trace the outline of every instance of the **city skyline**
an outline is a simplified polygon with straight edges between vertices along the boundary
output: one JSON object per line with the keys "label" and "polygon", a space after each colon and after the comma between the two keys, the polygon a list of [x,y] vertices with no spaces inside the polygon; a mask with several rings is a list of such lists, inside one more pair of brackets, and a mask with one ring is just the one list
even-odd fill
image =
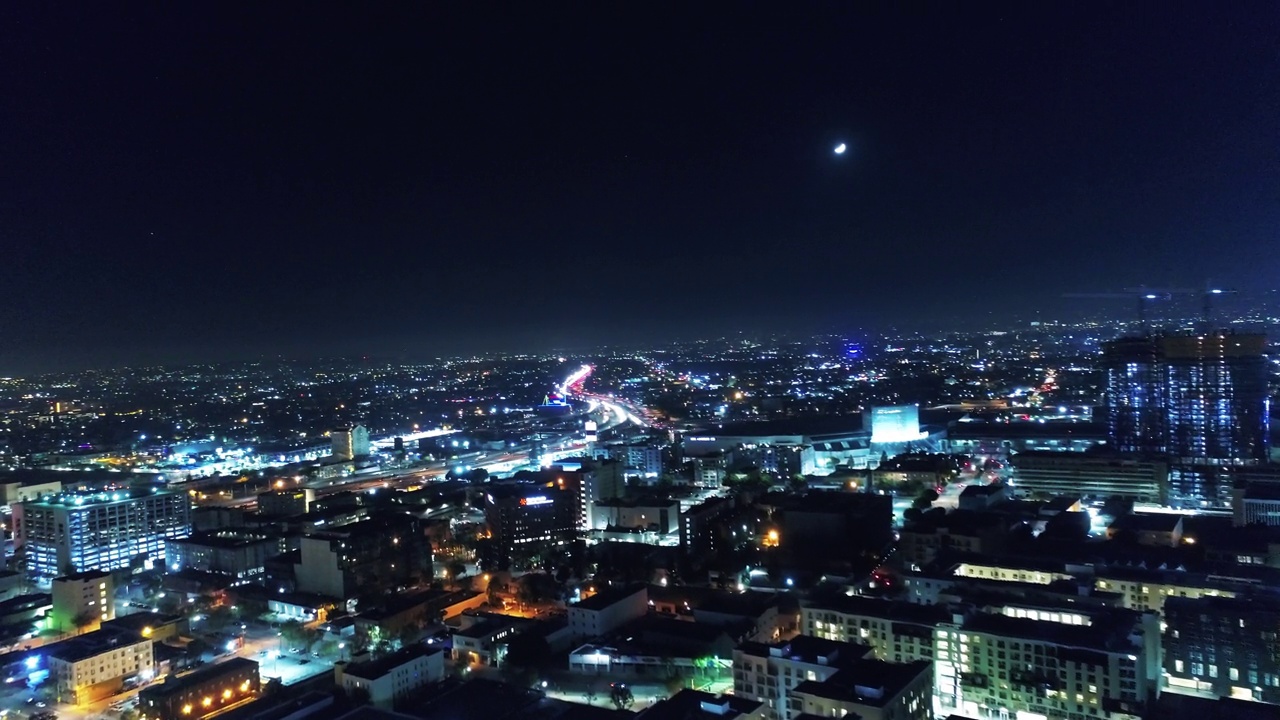
{"label": "city skyline", "polygon": [[603,10],[490,17],[453,8],[375,8],[348,15],[335,8],[163,8],[122,17],[103,8],[6,8],[3,76],[13,103],[9,159],[0,170],[0,222],[9,256],[0,290],[0,373],[279,356],[439,354],[649,342],[738,332],[820,332],[980,326],[1072,311],[1062,293],[1115,291],[1140,284],[1200,287],[1209,279],[1259,294],[1275,274],[1274,205],[1280,186],[1273,132],[1280,95],[1277,12],[1178,5],[1159,13],[1092,4],[906,9],[811,6],[787,12],[727,12],[711,6],[615,15]]}

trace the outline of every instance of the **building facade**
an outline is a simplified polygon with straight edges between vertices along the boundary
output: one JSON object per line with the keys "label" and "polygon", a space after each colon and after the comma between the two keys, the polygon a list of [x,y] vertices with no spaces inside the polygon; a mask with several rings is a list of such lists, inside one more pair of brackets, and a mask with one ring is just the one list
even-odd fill
{"label": "building facade", "polygon": [[1170,686],[1196,692],[1280,704],[1280,601],[1270,597],[1202,597],[1198,598],[1170,598],[1165,602],[1164,671]]}
{"label": "building facade", "polygon": [[127,679],[148,680],[154,675],[153,640],[129,633],[103,629],[45,646],[42,655],[47,663],[56,698],[60,702],[79,705],[96,701],[121,692]]}
{"label": "building facade", "polygon": [[103,622],[113,620],[116,616],[114,597],[114,584],[111,573],[102,571],[88,571],[54,579],[51,586],[52,603],[49,626],[63,632],[97,628]]}
{"label": "building facade", "polygon": [[168,542],[166,546],[166,566],[169,571],[176,572],[191,570],[222,575],[232,579],[234,584],[250,582],[264,576],[266,559],[290,551],[289,543],[285,537],[271,535],[242,528],[236,528],[196,534]]}
{"label": "building facade", "polygon": [[419,644],[415,644],[380,659],[363,662],[335,663],[335,678],[337,685],[345,690],[352,697],[365,693],[372,704],[383,709],[391,708],[396,702],[408,696],[423,686],[443,680],[445,675],[443,650],[438,648],[428,649]]}
{"label": "building facade", "polygon": [[745,642],[733,652],[734,696],[764,703],[766,716],[770,720],[790,720],[803,711],[792,708],[790,697],[791,690],[806,682],[822,682],[828,680],[844,666],[867,655],[871,649],[864,645],[832,641],[804,635],[800,635],[790,641],[769,644]]}
{"label": "building facade", "polygon": [[167,540],[185,538],[190,532],[190,503],[187,494],[154,490],[135,490],[84,494],[63,494],[15,504],[13,510],[15,549],[25,555],[27,572],[36,579],[49,579],[78,571],[126,569],[135,563],[145,568],[163,562]]}
{"label": "building facade", "polygon": [[370,454],[370,442],[368,429],[361,425],[355,425],[336,429],[331,433],[332,455],[336,460],[352,460],[356,458],[365,457]]}
{"label": "building facade", "polygon": [[171,676],[162,683],[149,686],[139,692],[138,710],[140,720],[198,720],[254,700],[260,695],[261,687],[258,663],[250,659],[235,657],[220,663],[205,666],[181,676]]}

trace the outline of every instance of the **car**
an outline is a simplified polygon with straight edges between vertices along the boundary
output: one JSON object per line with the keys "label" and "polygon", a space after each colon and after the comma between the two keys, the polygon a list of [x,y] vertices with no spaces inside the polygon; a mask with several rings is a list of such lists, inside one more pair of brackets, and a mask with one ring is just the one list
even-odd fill
{"label": "car", "polygon": [[298,661],[300,665],[305,665],[311,663],[310,659],[304,658],[303,658]]}
{"label": "car", "polygon": [[267,657],[268,653],[266,650],[263,650],[259,652],[259,656],[262,657]]}
{"label": "car", "polygon": [[301,648],[300,648],[294,647],[289,650],[290,653],[299,654],[303,653]]}

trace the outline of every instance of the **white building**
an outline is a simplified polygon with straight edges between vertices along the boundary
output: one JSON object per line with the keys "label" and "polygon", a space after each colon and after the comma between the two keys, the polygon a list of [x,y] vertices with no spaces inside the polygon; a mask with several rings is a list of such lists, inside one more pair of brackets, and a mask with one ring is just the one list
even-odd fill
{"label": "white building", "polygon": [[619,588],[605,588],[578,603],[570,605],[568,609],[569,628],[574,639],[598,638],[610,632],[627,622],[643,616],[648,612],[648,593],[646,587],[642,586]]}
{"label": "white building", "polygon": [[792,712],[789,695],[791,690],[804,682],[822,682],[836,674],[842,665],[867,656],[871,649],[863,645],[826,640],[800,634],[791,640],[772,644],[748,642],[735,649],[733,658],[734,696],[763,702],[767,708],[766,715],[770,720],[789,720],[799,712]]}
{"label": "white building", "polygon": [[335,459],[342,460],[350,460],[360,457],[364,457],[370,455],[370,443],[368,430],[364,426],[355,425],[347,427],[338,428],[331,433],[332,454]]}
{"label": "white building", "polygon": [[[63,632],[71,632],[83,628],[97,628],[100,623],[116,618],[114,598],[114,584],[110,573],[101,571],[89,571],[56,578],[52,584],[52,604],[50,626]],[[88,621],[81,625],[80,620]]]}
{"label": "white building", "polygon": [[135,677],[142,681],[151,679],[154,674],[153,640],[141,638],[131,633],[104,629],[45,646],[41,655],[48,664],[48,668],[58,701],[71,704],[82,704],[99,700],[119,692],[125,679]]}
{"label": "white building", "polygon": [[389,709],[397,700],[428,684],[444,680],[444,654],[441,648],[428,648],[415,644],[380,659],[363,662],[339,663],[334,664],[336,684],[344,689],[348,695],[367,693],[372,705]]}

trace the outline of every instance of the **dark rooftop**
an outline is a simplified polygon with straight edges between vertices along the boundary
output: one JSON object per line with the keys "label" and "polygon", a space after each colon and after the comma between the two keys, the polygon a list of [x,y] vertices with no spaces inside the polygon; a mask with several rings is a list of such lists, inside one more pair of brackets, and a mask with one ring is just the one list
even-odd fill
{"label": "dark rooftop", "polygon": [[1135,513],[1119,517],[1109,526],[1110,530],[1122,531],[1126,530],[1138,532],[1175,532],[1182,522],[1182,516],[1170,513]]}
{"label": "dark rooftop", "polygon": [[790,640],[771,644],[752,642],[743,643],[739,648],[743,653],[759,657],[781,657],[814,664],[830,665],[843,664],[865,657],[873,651],[871,647],[857,643],[836,641],[805,635],[798,635]]}
{"label": "dark rooftop", "polygon": [[363,679],[372,680],[382,677],[396,668],[419,658],[444,652],[441,648],[429,648],[421,644],[415,643],[407,646],[389,655],[370,661],[349,663],[344,670],[345,674]]}
{"label": "dark rooftop", "polygon": [[158,700],[173,694],[185,691],[192,687],[229,674],[250,669],[256,670],[258,666],[257,661],[239,657],[234,657],[222,662],[205,666],[180,676],[170,676],[161,683],[148,686],[141,691],[140,695]]}
{"label": "dark rooftop", "polygon": [[764,703],[730,695],[717,695],[692,689],[683,689],[668,699],[660,701],[640,713],[636,720],[733,720],[740,715],[746,715],[757,711]]}
{"label": "dark rooftop", "polygon": [[862,659],[847,665],[825,681],[806,681],[795,687],[792,692],[807,694],[842,701],[877,707],[882,706],[897,696],[922,674],[930,673],[932,664],[924,660],[906,663],[894,663],[871,659]]}
{"label": "dark rooftop", "polygon": [[639,592],[646,592],[645,586],[641,585],[610,587],[603,588],[595,594],[581,601],[575,605],[571,605],[570,609],[576,607],[588,610],[598,611],[608,607]]}

